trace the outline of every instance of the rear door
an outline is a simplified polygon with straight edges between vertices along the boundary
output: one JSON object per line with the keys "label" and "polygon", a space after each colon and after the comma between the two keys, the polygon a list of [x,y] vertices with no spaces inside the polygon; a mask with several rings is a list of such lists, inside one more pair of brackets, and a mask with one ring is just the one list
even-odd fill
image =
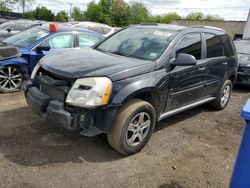
{"label": "rear door", "polygon": [[204,32],[203,37],[205,44],[205,56],[206,54],[205,63],[206,70],[205,87],[204,93],[207,97],[208,96],[214,95],[218,90],[224,79],[224,76],[227,70],[228,62],[227,54],[221,39],[218,35],[213,34],[209,33],[205,33]]}
{"label": "rear door", "polygon": [[203,97],[204,84],[205,70],[203,56],[203,47],[201,35],[200,33],[192,33],[183,37],[177,44],[175,48],[175,54],[176,58],[179,53],[184,53],[192,55],[197,59],[197,65],[191,66],[178,66],[173,69],[170,73],[170,92],[168,101],[166,111],[172,110],[189,104],[193,102],[197,101]]}

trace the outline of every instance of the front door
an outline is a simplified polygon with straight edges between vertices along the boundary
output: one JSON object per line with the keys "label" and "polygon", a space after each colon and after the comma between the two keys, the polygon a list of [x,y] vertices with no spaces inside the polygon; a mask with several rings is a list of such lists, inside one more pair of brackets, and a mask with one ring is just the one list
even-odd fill
{"label": "front door", "polygon": [[189,54],[194,56],[197,60],[197,64],[192,66],[178,66],[174,67],[170,74],[170,82],[169,86],[170,86],[169,90],[170,90],[169,96],[166,108],[166,112],[186,105],[199,100],[203,97],[204,89],[204,80],[206,68],[204,67],[204,63],[203,56],[201,34],[199,33],[193,33],[185,36],[178,42],[175,48],[175,56],[177,57],[178,54],[183,53]]}

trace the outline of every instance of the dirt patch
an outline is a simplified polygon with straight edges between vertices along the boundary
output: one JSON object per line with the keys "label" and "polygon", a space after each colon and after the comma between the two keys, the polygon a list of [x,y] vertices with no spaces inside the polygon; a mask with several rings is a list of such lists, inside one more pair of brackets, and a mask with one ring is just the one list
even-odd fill
{"label": "dirt patch", "polygon": [[234,92],[228,107],[222,111],[216,111],[205,105],[182,113],[162,121],[158,125],[150,141],[142,151],[134,156],[124,157],[112,150],[108,144],[105,135],[89,138],[82,137],[77,133],[70,133],[53,128],[34,114],[27,106],[22,93],[2,94],[0,100],[0,187],[82,187],[149,187],[172,188],[195,187],[228,187],[242,133],[245,123],[240,117],[240,112],[249,95],[249,91],[238,89]]}

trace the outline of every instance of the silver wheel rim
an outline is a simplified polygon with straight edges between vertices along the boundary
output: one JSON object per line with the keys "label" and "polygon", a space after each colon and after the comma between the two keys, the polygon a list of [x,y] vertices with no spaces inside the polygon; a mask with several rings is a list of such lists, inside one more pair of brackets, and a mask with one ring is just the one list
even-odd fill
{"label": "silver wheel rim", "polygon": [[150,129],[151,121],[149,114],[145,112],[142,112],[138,114],[133,118],[128,127],[128,129],[126,137],[126,141],[128,145],[133,147],[136,146],[137,146],[144,141]]}
{"label": "silver wheel rim", "polygon": [[22,74],[20,70],[14,67],[5,67],[1,69],[0,70],[0,89],[4,90],[5,91],[12,91],[17,89],[21,86],[22,80]]}
{"label": "silver wheel rim", "polygon": [[221,104],[224,105],[228,102],[230,96],[231,88],[229,85],[226,85],[223,91],[223,94],[221,98]]}

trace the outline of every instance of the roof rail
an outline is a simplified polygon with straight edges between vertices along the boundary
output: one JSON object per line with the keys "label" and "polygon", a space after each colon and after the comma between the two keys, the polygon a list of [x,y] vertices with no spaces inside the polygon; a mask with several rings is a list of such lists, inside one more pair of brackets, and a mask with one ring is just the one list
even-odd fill
{"label": "roof rail", "polygon": [[152,25],[157,26],[159,24],[155,23],[147,22],[144,23],[145,22],[138,24],[140,25]]}
{"label": "roof rail", "polygon": [[216,27],[210,26],[196,25],[192,25],[188,27],[193,28],[202,28],[213,29],[217,30],[224,31],[223,29]]}

